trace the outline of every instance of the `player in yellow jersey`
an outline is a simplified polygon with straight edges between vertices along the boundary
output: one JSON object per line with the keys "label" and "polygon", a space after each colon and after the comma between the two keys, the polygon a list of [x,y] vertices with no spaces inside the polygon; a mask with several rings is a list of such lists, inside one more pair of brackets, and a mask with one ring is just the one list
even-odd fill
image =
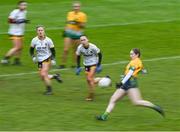
{"label": "player in yellow jersey", "polygon": [[138,89],[137,80],[137,76],[139,72],[143,71],[143,66],[142,62],[140,58],[140,50],[136,48],[135,48],[130,51],[131,62],[130,60],[130,62],[126,67],[125,71],[124,76],[121,81],[121,82],[116,84],[116,86],[117,90],[114,93],[111,98],[104,114],[97,116],[97,119],[102,121],[107,120],[109,114],[111,113],[115,106],[117,101],[122,99],[127,94],[134,105],[147,107],[152,109],[156,111],[162,115],[163,117],[164,115],[164,113],[161,107],[154,104],[149,101],[143,100],[141,96],[140,90]]}
{"label": "player in yellow jersey", "polygon": [[76,60],[76,56],[75,52],[80,42],[79,40],[81,35],[83,34],[83,30],[85,27],[86,21],[87,23],[87,18],[86,14],[80,11],[81,4],[79,2],[75,2],[74,4],[73,2],[73,11],[68,12],[67,17],[67,24],[65,28],[64,35],[63,33],[64,39],[64,48],[62,58],[62,63],[59,67],[61,70],[61,68],[65,68],[65,66],[67,59],[69,48],[72,47],[73,51],[73,65],[75,64]]}

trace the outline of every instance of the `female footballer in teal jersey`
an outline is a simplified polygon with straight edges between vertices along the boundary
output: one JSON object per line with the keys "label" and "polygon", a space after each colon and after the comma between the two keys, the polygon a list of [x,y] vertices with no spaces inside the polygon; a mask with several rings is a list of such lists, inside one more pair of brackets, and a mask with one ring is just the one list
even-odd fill
{"label": "female footballer in teal jersey", "polygon": [[[55,59],[55,50],[54,45],[51,39],[45,35],[45,30],[43,26],[39,26],[36,28],[37,34],[37,36],[32,39],[30,49],[30,55],[32,56],[32,60],[35,62],[39,62],[38,63],[39,72],[40,76],[45,84],[47,89],[44,94],[46,95],[50,95],[52,94],[51,79],[55,79],[59,82],[63,82],[62,81],[59,74],[51,75],[48,74],[49,68],[50,70],[51,65],[55,65],[56,64]],[[36,57],[34,54],[34,49],[36,49]]]}
{"label": "female footballer in teal jersey", "polygon": [[140,58],[140,50],[136,48],[135,48],[130,51],[130,55],[131,59],[130,63],[126,66],[125,75],[121,82],[116,84],[116,87],[117,89],[112,96],[106,109],[105,113],[96,117],[98,121],[99,120],[105,121],[114,108],[118,100],[120,100],[127,94],[134,105],[148,107],[146,108],[150,108],[156,111],[162,115],[163,116],[164,116],[164,112],[161,107],[154,104],[149,101],[144,100],[142,99],[140,91],[137,85],[137,76],[139,72],[143,71],[143,66],[142,62]]}

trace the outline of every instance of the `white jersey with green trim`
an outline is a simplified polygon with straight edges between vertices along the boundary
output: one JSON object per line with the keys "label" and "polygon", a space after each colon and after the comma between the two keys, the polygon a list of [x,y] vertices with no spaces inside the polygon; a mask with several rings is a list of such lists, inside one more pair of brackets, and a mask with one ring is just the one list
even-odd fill
{"label": "white jersey with green trim", "polygon": [[41,62],[49,58],[52,54],[50,50],[50,48],[53,48],[54,46],[53,42],[49,37],[45,37],[45,39],[41,40],[37,37],[36,37],[32,39],[31,43],[31,47],[34,47],[36,49],[36,53],[38,61],[39,62]]}
{"label": "white jersey with green trim", "polygon": [[76,53],[77,55],[81,55],[82,54],[84,58],[83,64],[86,66],[96,65],[98,62],[98,57],[97,56],[99,52],[100,54],[100,50],[101,49],[97,48],[97,46],[91,43],[89,43],[89,47],[88,48],[84,48],[83,45],[84,44],[80,44],[77,49]]}

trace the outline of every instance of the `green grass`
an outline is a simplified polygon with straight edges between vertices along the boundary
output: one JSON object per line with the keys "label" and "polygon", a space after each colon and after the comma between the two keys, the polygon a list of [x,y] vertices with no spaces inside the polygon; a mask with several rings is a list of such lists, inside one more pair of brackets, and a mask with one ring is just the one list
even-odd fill
{"label": "green grass", "polygon": [[[77,130],[85,131],[89,130],[91,131],[136,130],[180,130],[180,111],[179,98],[180,93],[179,86],[180,75],[179,71],[180,59],[168,59],[156,61],[144,61],[144,65],[148,70],[148,74],[144,76],[140,75],[139,82],[142,93],[144,98],[162,106],[165,110],[167,115],[165,119],[152,110],[133,106],[127,97],[117,104],[108,121],[104,122],[100,122],[95,120],[94,116],[103,113],[114,90],[114,87],[103,89],[97,87],[96,92],[96,100],[92,102],[83,101],[87,93],[87,87],[84,74],[76,76],[73,69],[63,70],[56,71],[61,73],[64,81],[63,85],[53,81],[53,86],[55,95],[51,96],[43,96],[44,86],[39,78],[38,74],[26,74],[23,76],[14,75],[18,73],[29,73],[37,71],[37,66],[33,64],[28,52],[31,40],[36,34],[34,30],[35,26],[39,24],[44,24],[47,28],[47,35],[52,38],[55,44],[57,52],[57,61],[59,65],[63,47],[63,40],[61,34],[65,21],[66,12],[71,9],[71,0],[65,0],[60,1],[56,0],[30,0],[28,10],[28,18],[31,19],[31,24],[27,25],[22,59],[23,63],[22,67],[10,66],[0,66],[0,130],[5,130],[10,131],[15,130],[19,131],[26,130],[61,130],[68,131]],[[129,59],[129,53],[130,49],[136,47],[141,48],[143,61],[153,58],[179,56],[180,42],[179,36],[180,28],[180,13],[180,0],[138,0],[96,0],[92,1],[82,0],[83,6],[82,10],[88,14],[88,20],[86,32],[92,42],[102,49],[103,57],[103,63],[108,64]],[[1,1],[0,10],[0,30],[0,56],[2,57],[12,45],[6,34],[8,28],[7,19],[8,14],[15,6],[16,1],[12,0]],[[103,66],[103,72],[96,76],[101,76],[110,75],[114,84],[118,80],[123,71],[126,64],[111,65]],[[72,65],[69,57],[68,66]],[[2,75],[12,74],[9,76],[3,77]],[[56,73],[53,70],[51,73]]]}

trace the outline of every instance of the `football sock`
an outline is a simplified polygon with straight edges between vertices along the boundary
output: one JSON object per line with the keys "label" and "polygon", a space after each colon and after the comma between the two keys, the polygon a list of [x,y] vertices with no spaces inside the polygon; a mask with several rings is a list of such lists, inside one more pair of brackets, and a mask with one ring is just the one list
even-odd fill
{"label": "football sock", "polygon": [[51,86],[47,86],[47,92],[52,92],[52,87]]}
{"label": "football sock", "polygon": [[107,119],[107,118],[109,114],[109,112],[103,112],[105,113],[101,116],[105,119]]}
{"label": "football sock", "polygon": [[10,56],[5,56],[4,59],[6,60],[10,59]]}
{"label": "football sock", "polygon": [[160,114],[164,117],[165,117],[165,114],[163,110],[160,106],[156,105],[149,107],[148,105],[148,107],[154,110]]}

